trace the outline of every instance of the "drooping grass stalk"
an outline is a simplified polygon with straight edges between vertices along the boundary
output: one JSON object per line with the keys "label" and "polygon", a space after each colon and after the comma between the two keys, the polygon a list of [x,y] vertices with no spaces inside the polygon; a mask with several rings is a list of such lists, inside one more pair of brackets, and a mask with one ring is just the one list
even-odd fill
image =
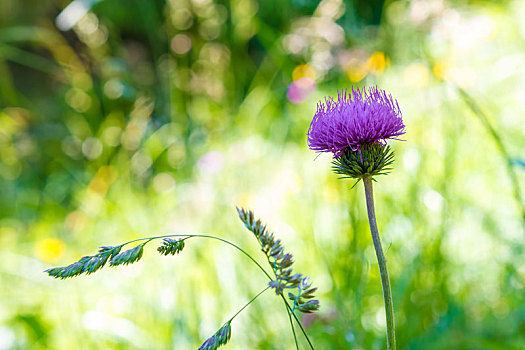
{"label": "drooping grass stalk", "polygon": [[387,266],[387,261],[383,251],[377,225],[374,205],[372,180],[369,177],[363,178],[367,207],[369,223],[373,241],[378,262],[382,285],[383,297],[385,305],[387,337],[387,350],[396,350],[395,331],[395,325],[393,305],[391,289]]}
{"label": "drooping grass stalk", "polygon": [[[237,207],[239,217],[247,229],[253,233],[261,247],[261,250],[265,255],[270,266],[271,266],[275,276],[275,280],[270,281],[270,286],[275,289],[276,295],[280,296],[286,304],[290,314],[294,317],[301,329],[311,349],[314,349],[302,325],[297,318],[293,311],[298,310],[304,313],[312,313],[319,309],[319,300],[312,299],[317,288],[313,287],[309,277],[299,273],[293,273],[292,265],[294,264],[293,255],[286,252],[280,239],[277,239],[268,227],[258,219],[254,217],[253,212]],[[293,308],[286,302],[283,292],[286,290],[290,290],[296,293],[289,292],[287,297],[295,302]]]}
{"label": "drooping grass stalk", "polygon": [[[114,247],[102,247],[97,256],[87,256],[82,259],[89,258],[89,260],[96,263],[98,262],[98,267],[84,271],[89,274],[94,272],[103,267],[107,259],[102,263],[96,258],[102,254],[110,254],[111,265],[116,266],[116,265],[133,263],[139,260],[142,256],[143,247],[151,241],[158,239],[167,239],[171,237],[182,237],[178,242],[172,241],[158,249],[163,255],[172,254],[179,252],[183,249],[185,240],[192,238],[204,238],[216,240],[229,245],[235,248],[249,258],[265,275],[271,281],[273,281],[272,277],[252,256],[243,249],[234,243],[219,237],[209,235],[197,234],[169,234],[150,237],[145,237],[131,240]],[[219,331],[206,341],[201,348],[208,349],[207,345],[208,341],[216,343],[213,344],[224,344],[228,341],[231,332],[230,325],[231,321],[245,308],[266,290],[273,287],[269,286],[257,295],[228,321],[223,325]],[[294,339],[296,349],[299,349],[297,337],[293,323],[292,316],[298,324],[311,349],[315,350],[305,330],[300,321],[294,313],[292,308],[284,296],[282,292],[278,294],[282,299],[286,309]],[[66,278],[76,276],[84,273],[83,270],[77,270],[71,275],[57,275],[55,270],[69,269],[76,264],[80,263],[82,260],[65,268],[57,268],[46,270],[50,275],[59,278]],[[119,253],[124,246],[138,241],[145,241],[134,248],[125,252]],[[174,249],[175,244],[178,246],[179,250]],[[269,261],[270,265],[273,269],[273,264]]]}
{"label": "drooping grass stalk", "polygon": [[458,86],[456,86],[459,92],[461,97],[465,103],[473,113],[481,122],[493,139],[501,156],[505,160],[507,175],[511,183],[513,189],[513,193],[522,217],[522,223],[525,227],[525,204],[523,203],[519,181],[512,163],[512,160],[499,134],[490,122],[488,117],[482,110],[475,101],[465,90]]}
{"label": "drooping grass stalk", "polygon": [[[102,246],[96,254],[84,256],[77,261],[67,266],[50,268],[44,271],[50,276],[59,279],[65,279],[85,274],[89,275],[98,271],[108,264],[114,266],[133,264],[141,259],[143,255],[144,247],[153,240],[162,238],[164,242],[156,249],[163,256],[180,254],[186,245],[185,241],[191,238],[206,238],[220,241],[234,247],[248,257],[267,277],[270,281],[266,289],[272,288],[275,292],[284,302],[294,339],[296,349],[300,350],[292,318],[296,320],[311,349],[315,350],[301,323],[293,311],[298,310],[303,313],[311,313],[319,310],[320,304],[319,300],[314,299],[317,288],[313,287],[309,277],[300,273],[294,273],[292,266],[294,262],[293,255],[286,251],[282,244],[261,220],[256,218],[252,210],[236,207],[239,217],[247,229],[253,233],[273,272],[275,281],[270,275],[251,255],[237,245],[227,240],[215,236],[199,234],[171,234],[139,238],[114,246]],[[262,293],[261,292],[239,311],[214,334],[203,343],[198,350],[215,350],[219,347],[228,343],[231,336],[231,322],[238,314]],[[138,241],[143,241],[131,249],[121,250],[124,246]],[[292,308],[284,297],[285,289],[289,299],[294,302]],[[176,240],[172,237],[181,237]]]}
{"label": "drooping grass stalk", "polygon": [[[122,246],[135,242],[145,240],[152,241],[150,240],[157,239],[173,237],[184,237],[185,239],[194,238],[205,238],[218,240],[229,245],[233,247],[242,253],[246,256],[265,274],[268,279],[273,280],[269,273],[248,253],[240,247],[234,243],[216,236],[196,234],[173,234],[169,235],[166,235],[136,239],[123,243]],[[294,313],[292,308],[282,293],[281,292],[280,296],[287,309],[290,321],[290,324],[293,334],[297,350],[299,348],[294,326],[291,317],[293,317],[299,326],[304,337],[312,350],[316,350],[313,345],[300,321]]]}
{"label": "drooping grass stalk", "polygon": [[[216,236],[195,234],[188,235],[182,234],[175,234],[171,235],[166,235],[158,236],[147,238],[141,238],[129,241],[123,244],[124,245],[134,242],[144,240],[150,241],[154,239],[166,238],[171,237],[185,237],[185,239],[194,238],[205,238],[218,240],[233,247],[242,253],[246,256],[271,280],[273,279],[266,270],[248,253],[240,247],[234,243]],[[314,348],[307,334],[300,321],[297,317],[293,312],[288,302],[281,292],[280,296],[284,303],[286,307],[289,318],[290,324],[294,338],[296,349],[299,349],[298,341],[291,317],[293,316],[300,328],[311,349],[314,350]]]}
{"label": "drooping grass stalk", "polygon": [[[512,159],[500,135],[490,121],[487,115],[472,96],[464,89],[460,87],[457,83],[447,80],[441,78],[440,80],[452,84],[457,90],[461,98],[474,115],[474,116],[478,118],[483,126],[492,138],[496,145],[496,147],[502,157],[505,161],[505,168],[512,187],[514,197],[521,215],[522,222],[522,226],[525,227],[525,204],[522,198],[521,190],[517,174],[514,168]],[[432,62],[432,60],[427,56],[427,61]]]}

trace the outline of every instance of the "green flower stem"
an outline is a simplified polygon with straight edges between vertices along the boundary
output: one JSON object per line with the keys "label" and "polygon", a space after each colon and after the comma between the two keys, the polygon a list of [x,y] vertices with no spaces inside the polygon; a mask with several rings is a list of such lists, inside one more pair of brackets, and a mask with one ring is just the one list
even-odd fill
{"label": "green flower stem", "polygon": [[[288,312],[288,308],[286,308],[286,312],[287,312],[289,318],[289,322],[291,327],[294,338],[295,346],[296,346],[296,350],[299,350],[299,346],[298,342],[297,337],[293,323],[292,317],[290,312]],[[282,294],[281,292],[281,297],[283,297],[283,301],[285,302],[285,306],[288,306],[286,300]]]}
{"label": "green flower stem", "polygon": [[302,324],[293,311],[288,302],[285,298],[282,292],[280,295],[284,302],[290,313],[296,321],[299,326],[301,330],[311,349],[314,350],[314,347],[309,338]]}
{"label": "green flower stem", "polygon": [[396,350],[395,333],[395,326],[393,306],[392,296],[390,282],[387,267],[387,261],[385,257],[381,243],[376,221],[374,205],[372,179],[368,178],[363,178],[368,214],[369,223],[376,254],[380,271],[386,316],[387,338],[387,350]]}
{"label": "green flower stem", "polygon": [[[136,239],[123,243],[122,246],[138,241],[146,240],[150,241],[156,239],[166,238],[173,237],[183,237],[183,239],[187,239],[195,237],[200,238],[207,238],[217,240],[230,245],[241,252],[245,255],[272,281],[273,279],[265,269],[248,253],[237,245],[227,240],[214,236],[209,235],[191,234],[171,234],[169,235],[165,235],[150,237]],[[300,321],[295,314],[292,309],[282,292],[280,295],[289,312],[290,322],[296,345],[296,348],[298,348],[297,338],[296,337],[295,330],[291,321],[291,315],[295,319],[301,330],[311,349],[314,350],[313,344],[311,342],[305,330]]]}

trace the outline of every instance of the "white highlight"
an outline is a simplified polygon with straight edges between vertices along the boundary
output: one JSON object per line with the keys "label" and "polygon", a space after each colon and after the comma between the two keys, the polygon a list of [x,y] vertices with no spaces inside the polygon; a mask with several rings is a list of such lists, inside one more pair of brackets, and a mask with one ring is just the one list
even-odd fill
{"label": "white highlight", "polygon": [[62,31],[66,31],[71,29],[92,7],[96,3],[100,0],[73,0],[69,5],[65,7],[62,11],[57,17],[55,23],[58,29]]}

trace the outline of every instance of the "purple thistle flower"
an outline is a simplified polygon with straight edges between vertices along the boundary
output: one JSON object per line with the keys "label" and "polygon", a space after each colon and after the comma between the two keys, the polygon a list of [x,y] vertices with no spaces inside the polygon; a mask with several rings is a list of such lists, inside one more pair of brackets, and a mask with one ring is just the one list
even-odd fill
{"label": "purple thistle flower", "polygon": [[337,102],[331,97],[325,98],[325,103],[319,102],[317,106],[317,110],[310,125],[307,135],[309,148],[318,152],[332,152],[336,158],[342,155],[348,147],[353,151],[359,150],[363,144],[372,144],[378,142],[386,145],[386,139],[393,139],[405,133],[405,127],[397,100],[393,99],[391,95],[387,95],[384,90],[380,90],[376,87],[372,87],[367,90],[352,87],[352,93],[348,94],[346,90],[339,92]]}

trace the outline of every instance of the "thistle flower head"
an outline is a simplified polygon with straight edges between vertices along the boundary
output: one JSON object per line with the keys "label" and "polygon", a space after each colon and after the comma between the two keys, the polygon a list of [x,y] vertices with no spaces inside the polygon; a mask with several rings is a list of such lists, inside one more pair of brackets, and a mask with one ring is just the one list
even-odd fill
{"label": "thistle flower head", "polygon": [[387,174],[390,166],[393,162],[393,154],[386,143],[387,139],[395,139],[405,133],[405,126],[402,119],[402,115],[397,101],[385,92],[373,86],[367,90],[352,87],[352,93],[339,92],[337,102],[331,97],[325,98],[325,102],[319,102],[307,134],[309,148],[318,152],[332,152],[334,157],[333,170],[344,177],[360,179],[367,177],[371,178],[376,175]]}
{"label": "thistle flower head", "polygon": [[337,103],[332,97],[325,98],[325,102],[318,102],[317,109],[308,131],[308,144],[311,149],[318,152],[332,152],[335,157],[340,157],[348,147],[354,151],[359,150],[363,144],[384,143],[388,139],[393,139],[405,133],[405,126],[402,119],[402,115],[397,101],[385,92],[373,86],[367,90],[353,87],[350,95],[347,91],[339,91]]}

